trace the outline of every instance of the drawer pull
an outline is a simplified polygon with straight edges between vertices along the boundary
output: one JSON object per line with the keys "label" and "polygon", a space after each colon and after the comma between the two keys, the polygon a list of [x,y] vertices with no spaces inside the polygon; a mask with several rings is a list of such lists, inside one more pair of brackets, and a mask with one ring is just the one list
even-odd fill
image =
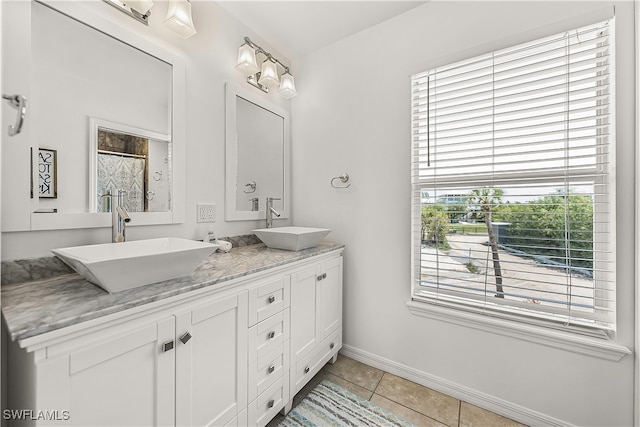
{"label": "drawer pull", "polygon": [[304,373],[306,374],[309,373],[310,369],[307,365],[304,369]]}
{"label": "drawer pull", "polygon": [[185,334],[180,337],[180,341],[184,344],[186,344],[192,337],[192,335],[187,331]]}
{"label": "drawer pull", "polygon": [[270,331],[272,332],[269,332],[267,336],[269,340],[270,339],[273,339],[275,336],[275,331]]}
{"label": "drawer pull", "polygon": [[267,403],[267,407],[270,408],[272,408],[274,406],[275,402],[275,400],[271,400]]}
{"label": "drawer pull", "polygon": [[275,370],[275,365],[271,365],[270,367],[269,365],[268,372],[270,374],[272,374]]}
{"label": "drawer pull", "polygon": [[172,350],[174,347],[174,341],[173,340],[163,343],[162,348],[163,352],[166,352]]}
{"label": "drawer pull", "polygon": [[330,344],[330,349],[333,349],[335,346],[335,344],[333,343]]}
{"label": "drawer pull", "polygon": [[275,302],[275,296],[271,295],[270,297],[269,295],[268,302],[270,304],[271,304]]}

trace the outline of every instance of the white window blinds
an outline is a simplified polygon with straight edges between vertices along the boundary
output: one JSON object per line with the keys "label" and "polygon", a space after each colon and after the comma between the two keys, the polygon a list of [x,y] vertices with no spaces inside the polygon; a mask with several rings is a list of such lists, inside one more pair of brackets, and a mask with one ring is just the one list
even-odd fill
{"label": "white window blinds", "polygon": [[613,72],[613,20],[437,68],[412,76],[412,159],[414,263],[414,299],[523,319],[550,322],[559,327],[610,330],[614,328],[615,287],[613,249],[615,210],[612,98]]}

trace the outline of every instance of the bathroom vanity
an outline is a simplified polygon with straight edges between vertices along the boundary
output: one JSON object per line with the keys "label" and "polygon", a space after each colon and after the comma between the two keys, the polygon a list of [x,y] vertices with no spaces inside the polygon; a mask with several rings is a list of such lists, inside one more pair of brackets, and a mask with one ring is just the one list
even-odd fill
{"label": "bathroom vanity", "polygon": [[[273,249],[258,244],[235,248],[230,253],[214,253],[189,276],[110,294],[62,267],[60,274],[2,285],[3,316],[9,337],[9,409],[33,410],[22,414],[28,421],[19,425],[230,425],[265,425],[281,410],[289,411],[294,396],[327,362],[336,357],[342,342],[342,245],[322,243],[317,247],[296,252]],[[29,270],[29,265],[21,264],[13,267]]]}

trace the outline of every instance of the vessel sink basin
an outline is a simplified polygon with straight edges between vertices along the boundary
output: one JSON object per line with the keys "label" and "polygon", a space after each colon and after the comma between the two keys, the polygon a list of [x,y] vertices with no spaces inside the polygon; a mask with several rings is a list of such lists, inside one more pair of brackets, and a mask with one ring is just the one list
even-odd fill
{"label": "vessel sink basin", "polygon": [[258,229],[252,231],[267,247],[293,251],[297,251],[317,246],[331,230],[322,228],[299,227],[292,226],[288,227],[281,227]]}
{"label": "vessel sink basin", "polygon": [[97,285],[110,293],[121,291],[161,281],[188,275],[212,253],[217,249],[218,245],[185,239],[177,238],[158,238],[144,240],[81,246],[53,249],[53,253],[87,280]]}

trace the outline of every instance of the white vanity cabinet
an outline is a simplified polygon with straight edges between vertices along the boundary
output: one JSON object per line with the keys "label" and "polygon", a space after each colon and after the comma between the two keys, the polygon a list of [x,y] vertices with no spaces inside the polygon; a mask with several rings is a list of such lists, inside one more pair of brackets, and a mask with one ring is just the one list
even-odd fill
{"label": "white vanity cabinet", "polygon": [[289,353],[290,331],[290,274],[283,274],[262,281],[249,290],[249,309],[248,360],[249,367],[248,410],[248,425],[261,427],[266,425],[285,405],[289,398]]}
{"label": "white vanity cabinet", "polygon": [[[16,366],[12,358],[9,376],[16,375],[9,388],[9,407],[14,408],[35,408],[39,411],[56,411],[51,421],[16,422],[17,425],[69,425],[80,426],[103,425],[174,425],[174,381],[175,351],[160,352],[163,343],[173,341],[175,333],[175,320],[171,315],[161,320],[133,327],[126,331],[119,328],[112,334],[98,333],[90,340],[73,340],[49,346],[32,354],[33,360],[25,357],[21,366]],[[29,418],[38,418],[41,414],[30,414]]]}
{"label": "white vanity cabinet", "polygon": [[143,304],[124,311],[86,321],[12,342],[9,351],[9,392],[8,407],[12,409],[34,409],[23,421],[10,421],[8,425],[121,426],[264,426],[282,409],[288,410],[295,394],[341,348],[342,300],[342,257],[339,249],[232,279],[217,286],[205,287],[166,299]]}
{"label": "white vanity cabinet", "polygon": [[236,418],[247,406],[247,291],[242,291],[236,295],[205,302],[196,307],[187,309],[176,315],[176,424],[182,426],[221,426],[238,423]]}
{"label": "white vanity cabinet", "polygon": [[290,389],[292,398],[322,367],[328,361],[335,358],[342,345],[342,280],[343,266],[342,257],[335,257],[308,267],[297,270],[291,276],[291,360]]}
{"label": "white vanity cabinet", "polygon": [[182,425],[236,425],[247,404],[247,326],[248,294],[246,290],[220,296],[207,296],[196,302],[187,303],[151,316],[157,320],[144,317],[93,331],[89,330],[80,337],[51,344],[26,356],[33,354],[33,363],[23,356],[21,368],[11,373],[16,375],[11,384],[19,384],[22,378],[34,378],[34,383],[24,385],[22,402],[9,402],[11,407],[45,410],[67,410],[69,415],[60,414],[54,422],[47,420],[33,420],[36,425],[108,426],[117,425],[163,426]]}

